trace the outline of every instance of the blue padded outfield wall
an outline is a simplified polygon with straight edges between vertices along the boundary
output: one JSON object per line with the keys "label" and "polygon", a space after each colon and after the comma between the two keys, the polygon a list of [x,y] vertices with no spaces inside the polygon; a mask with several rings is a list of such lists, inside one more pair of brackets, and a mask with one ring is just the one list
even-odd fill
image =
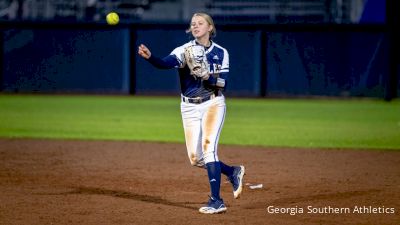
{"label": "blue padded outfield wall", "polygon": [[[161,26],[124,26],[111,28],[106,26],[61,29],[44,25],[37,28],[9,28],[1,30],[2,50],[2,72],[0,78],[0,90],[7,93],[22,92],[55,93],[100,93],[150,95],[163,94],[176,95],[180,93],[179,80],[176,70],[158,70],[137,55],[137,44],[144,43],[149,47],[154,55],[162,57],[167,55],[176,47],[190,40],[190,35],[185,33],[186,25]],[[383,97],[389,73],[388,39],[382,29],[369,31],[333,30],[322,29],[315,31],[296,29],[296,31],[286,30],[270,30],[266,27],[241,28],[218,26],[217,36],[215,42],[228,49],[230,56],[230,73],[226,95],[251,97],[262,96],[352,96]],[[397,89],[400,90],[399,76],[397,76]]]}
{"label": "blue padded outfield wall", "polygon": [[268,33],[267,36],[268,47],[265,62],[267,65],[267,92],[271,95],[317,95],[340,96],[365,96],[384,97],[385,80],[389,72],[388,53],[385,35],[377,33],[351,32],[334,33],[330,32],[288,32],[286,33]]}
{"label": "blue padded outfield wall", "polygon": [[96,92],[119,93],[129,93],[129,29],[106,30],[46,29],[11,29],[4,31],[3,39],[3,92],[65,92],[92,93]]}

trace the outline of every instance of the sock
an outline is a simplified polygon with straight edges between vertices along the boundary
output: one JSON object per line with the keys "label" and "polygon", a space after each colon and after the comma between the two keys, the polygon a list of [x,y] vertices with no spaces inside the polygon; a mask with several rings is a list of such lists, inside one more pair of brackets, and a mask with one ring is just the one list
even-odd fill
{"label": "sock", "polygon": [[220,189],[221,175],[221,171],[220,162],[211,162],[206,164],[210,185],[211,193],[211,197],[214,199],[220,199]]}
{"label": "sock", "polygon": [[228,177],[229,177],[233,174],[234,168],[235,167],[229,166],[220,161],[221,172]]}

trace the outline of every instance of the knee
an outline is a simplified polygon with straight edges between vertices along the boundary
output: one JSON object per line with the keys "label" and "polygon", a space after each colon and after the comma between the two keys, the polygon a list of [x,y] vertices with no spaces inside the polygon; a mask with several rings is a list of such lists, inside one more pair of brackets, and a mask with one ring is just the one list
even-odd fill
{"label": "knee", "polygon": [[204,168],[205,166],[205,164],[203,163],[195,162],[191,162],[191,165],[195,167]]}
{"label": "knee", "polygon": [[204,166],[205,164],[203,159],[199,159],[193,155],[190,158],[190,162],[192,166],[194,166],[204,168]]}
{"label": "knee", "polygon": [[198,161],[194,162],[191,161],[191,165],[196,167],[203,168],[205,167],[205,163],[203,162],[196,162]]}

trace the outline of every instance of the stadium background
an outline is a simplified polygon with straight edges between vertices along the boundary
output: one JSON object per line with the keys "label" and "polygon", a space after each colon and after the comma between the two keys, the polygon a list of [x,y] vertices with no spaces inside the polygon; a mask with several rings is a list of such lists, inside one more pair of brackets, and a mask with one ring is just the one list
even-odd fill
{"label": "stadium background", "polygon": [[[0,224],[183,224],[271,224],[400,224],[400,175],[400,113],[399,89],[398,1],[360,0],[274,0],[230,1],[214,0],[199,1],[181,0],[0,0]],[[230,51],[231,68],[227,102],[228,111],[219,146],[220,159],[233,164],[245,164],[247,174],[244,182],[251,184],[263,184],[263,188],[253,190],[247,185],[240,200],[233,199],[230,185],[222,181],[221,192],[229,212],[211,218],[198,213],[198,208],[203,205],[209,190],[206,174],[191,166],[187,158],[179,106],[179,85],[176,71],[158,71],[136,55],[138,42],[147,44],[155,54],[162,56],[191,37],[185,33],[192,12],[208,11],[216,21],[218,33],[216,41]],[[386,213],[308,214],[269,213],[267,206],[282,208],[331,207],[389,209]],[[119,12],[122,22],[115,27],[105,24],[105,15],[111,11]]]}
{"label": "stadium background", "polygon": [[[396,3],[374,0],[323,0],[319,1],[303,0],[228,1],[142,0],[103,0],[73,1],[27,0],[1,0],[0,5],[1,27],[1,62],[0,91],[7,93],[83,93],[154,95],[179,93],[179,82],[175,70],[159,71],[135,55],[138,43],[144,43],[151,47],[154,54],[161,56],[167,55],[172,49],[190,38],[184,31],[193,12],[202,11],[210,13],[215,20],[218,32],[216,41],[229,49],[231,57],[231,71],[227,96],[265,97],[322,96],[347,97],[351,96],[384,98],[388,100],[396,97],[400,88],[398,50],[396,25],[398,21],[392,9]],[[105,22],[105,16],[110,10],[120,13],[121,21],[118,26],[108,26]]]}

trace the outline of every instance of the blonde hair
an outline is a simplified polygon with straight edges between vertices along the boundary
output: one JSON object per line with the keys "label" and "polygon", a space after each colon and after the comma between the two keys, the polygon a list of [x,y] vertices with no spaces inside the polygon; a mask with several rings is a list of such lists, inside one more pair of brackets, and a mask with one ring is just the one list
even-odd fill
{"label": "blonde hair", "polygon": [[[196,16],[198,16],[204,18],[208,24],[212,26],[212,30],[210,32],[210,39],[216,36],[216,30],[214,22],[211,16],[205,13],[194,13],[192,17],[192,18]],[[191,26],[189,26],[189,27],[186,31],[186,33],[190,33],[192,30],[191,31]]]}

